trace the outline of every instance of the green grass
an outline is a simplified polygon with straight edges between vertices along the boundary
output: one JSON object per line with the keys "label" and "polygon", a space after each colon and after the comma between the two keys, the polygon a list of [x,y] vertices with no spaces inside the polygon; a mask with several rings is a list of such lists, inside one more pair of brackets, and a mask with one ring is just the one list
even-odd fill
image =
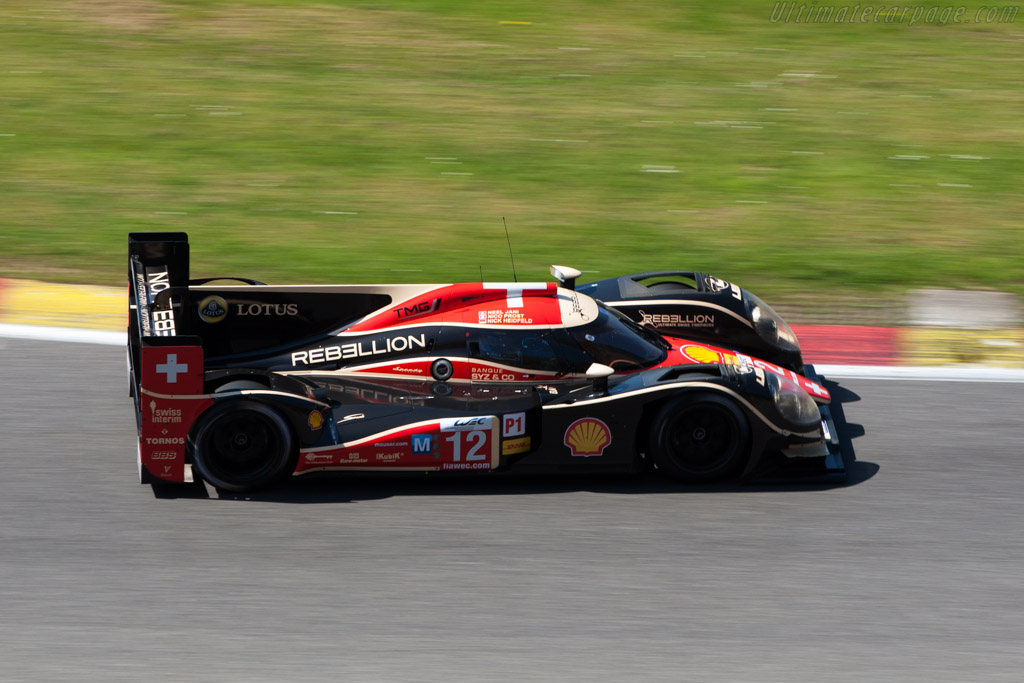
{"label": "green grass", "polygon": [[928,25],[770,23],[771,2],[737,1],[722,9],[677,3],[552,2],[205,2],[8,0],[0,15],[0,276],[117,284],[123,281],[128,231],[185,230],[192,237],[194,273],[247,275],[274,282],[417,282],[511,278],[501,216],[508,220],[520,279],[546,279],[551,262],[579,267],[591,278],[657,268],[700,268],[784,300],[826,286],[851,299],[889,297],[915,286],[981,287],[1024,292],[1024,164],[1023,13],[1017,23]]}

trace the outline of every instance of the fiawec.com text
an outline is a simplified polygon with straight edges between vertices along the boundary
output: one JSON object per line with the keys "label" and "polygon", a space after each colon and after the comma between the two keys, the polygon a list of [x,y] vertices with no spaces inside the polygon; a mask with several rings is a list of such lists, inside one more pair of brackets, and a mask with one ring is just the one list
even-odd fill
{"label": "fiawec.com text", "polygon": [[884,5],[827,5],[816,2],[807,3],[795,2],[776,2],[771,11],[769,19],[771,23],[797,23],[820,24],[860,23],[903,24],[910,26],[917,24],[934,24],[942,26],[949,24],[968,24],[1015,23],[1020,6],[984,6],[971,10],[964,6]]}

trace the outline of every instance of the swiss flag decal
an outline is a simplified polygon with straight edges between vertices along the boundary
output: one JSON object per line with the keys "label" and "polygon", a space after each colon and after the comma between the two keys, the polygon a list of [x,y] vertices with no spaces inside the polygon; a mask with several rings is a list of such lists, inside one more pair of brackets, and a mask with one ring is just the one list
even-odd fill
{"label": "swiss flag decal", "polygon": [[158,394],[185,395],[201,394],[203,390],[203,352],[200,346],[160,346],[160,347],[142,347],[142,386],[147,390]]}

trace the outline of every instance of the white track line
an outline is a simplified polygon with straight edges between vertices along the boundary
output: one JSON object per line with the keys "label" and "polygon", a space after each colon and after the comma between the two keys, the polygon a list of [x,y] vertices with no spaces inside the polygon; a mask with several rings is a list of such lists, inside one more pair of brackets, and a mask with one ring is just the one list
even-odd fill
{"label": "white track line", "polygon": [[127,336],[126,332],[57,327],[37,326],[0,323],[0,337],[46,341],[70,342],[125,346],[127,342]]}
{"label": "white track line", "polygon": [[[876,366],[814,364],[815,370],[826,378],[839,379],[905,380],[928,381],[999,382],[1024,383],[1024,368],[1003,368],[978,366]],[[123,332],[10,324],[0,323],[0,338],[9,338],[48,341],[85,343],[126,346],[128,336]]]}
{"label": "white track line", "polygon": [[1024,383],[1024,368],[1004,368],[973,365],[951,366],[871,366],[814,364],[815,371],[827,378],[840,379],[845,378],[891,380],[944,381],[987,382],[1001,382]]}

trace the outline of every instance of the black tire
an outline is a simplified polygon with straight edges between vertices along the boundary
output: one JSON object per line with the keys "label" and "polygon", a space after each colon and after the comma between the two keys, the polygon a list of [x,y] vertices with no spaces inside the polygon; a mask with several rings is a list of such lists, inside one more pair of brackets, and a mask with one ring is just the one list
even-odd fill
{"label": "black tire", "polygon": [[737,477],[750,458],[750,430],[746,415],[733,401],[717,395],[704,393],[676,398],[660,410],[652,424],[648,452],[659,472],[676,480],[687,483],[707,483]]}
{"label": "black tire", "polygon": [[277,411],[256,402],[241,400],[218,405],[204,415],[195,433],[192,452],[194,464],[203,478],[218,489],[235,492],[253,491],[271,486],[293,470],[296,456],[295,442],[289,426]]}

